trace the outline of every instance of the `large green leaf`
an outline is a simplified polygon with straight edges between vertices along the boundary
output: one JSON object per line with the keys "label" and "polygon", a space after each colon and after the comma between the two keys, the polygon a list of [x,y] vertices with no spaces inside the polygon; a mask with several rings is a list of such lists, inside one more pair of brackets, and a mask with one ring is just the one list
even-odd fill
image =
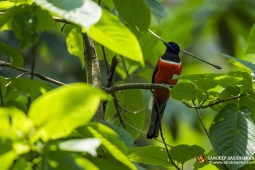
{"label": "large green leaf", "polygon": [[[104,169],[107,165],[107,168],[114,165],[116,167],[112,169],[118,169],[127,170],[136,169],[135,167],[120,150],[115,145],[119,146],[119,144],[117,144],[121,141],[119,140],[115,137],[117,134],[109,128],[101,124],[97,123],[91,123],[87,125],[78,129],[78,132],[83,135],[88,137],[92,136],[97,138],[101,140],[101,145],[98,150],[98,155],[102,155],[104,159],[103,160],[104,164],[102,164],[100,157],[95,159],[90,157],[91,156],[85,157],[87,158],[95,164],[101,169]],[[106,164],[110,164],[109,166]],[[97,162],[99,161],[100,163]]]}
{"label": "large green leaf", "polygon": [[157,146],[146,146],[142,147],[137,147],[129,149],[127,158],[131,161],[146,164],[161,166],[170,166],[172,165],[167,155],[165,148],[164,148]]}
{"label": "large green leaf", "polygon": [[53,89],[44,83],[36,80],[32,80],[27,78],[22,78],[22,77],[20,78],[10,78],[9,81],[11,82],[10,85],[11,86],[16,89],[23,93],[28,94],[33,97],[35,98],[43,94],[47,91]]}
{"label": "large green leaf", "polygon": [[10,21],[13,16],[17,13],[19,13],[19,12],[21,8],[19,5],[19,7],[15,6],[14,7],[7,10],[5,12],[3,15],[0,15],[0,28],[1,28],[9,21]]}
{"label": "large green leaf", "polygon": [[49,139],[56,139],[67,135],[71,133],[74,129],[87,123],[92,117],[95,113],[99,105],[100,99],[107,99],[107,95],[99,89],[93,87],[84,83],[76,83],[66,87],[60,87],[45,94],[34,101],[31,106],[28,114],[30,119],[31,119],[37,128],[37,132],[31,140],[34,141],[41,138],[45,141]]}
{"label": "large green leaf", "polygon": [[204,154],[204,149],[196,145],[188,146],[190,145],[186,145],[182,144],[184,145],[180,145],[172,147],[171,146],[170,154],[172,158],[173,159],[178,162],[182,164],[183,164],[189,160],[190,160],[196,157],[196,156],[200,156],[203,152]]}
{"label": "large green leaf", "polygon": [[158,20],[159,21],[166,17],[165,11],[163,7],[159,1],[160,0],[145,0],[145,1],[148,5],[155,16]]}
{"label": "large green leaf", "polygon": [[175,87],[171,89],[171,94],[172,98],[177,99],[175,100],[186,101],[197,99],[195,98],[199,95],[197,95],[197,91],[195,85],[193,83],[189,83],[183,82],[185,83],[178,83],[178,84],[174,86]]}
{"label": "large green leaf", "polygon": [[248,47],[246,53],[246,54],[255,53],[255,24],[253,24],[253,25],[250,32],[248,40]]}
{"label": "large green leaf", "polygon": [[91,38],[92,38],[99,43],[103,45],[114,52],[115,52],[126,57],[139,62],[143,65],[144,63],[141,49],[137,39],[136,38],[129,30],[124,24],[122,24],[118,18],[106,10],[103,10],[102,15],[100,21],[91,27],[88,33]]}
{"label": "large green leaf", "polygon": [[[227,105],[216,115],[212,124],[209,130],[210,137],[214,150],[217,155],[226,156],[253,156],[255,152],[255,124],[250,112],[247,108],[238,108],[238,105]],[[238,169],[245,164],[239,163],[241,164],[227,164],[226,166],[231,169]]]}
{"label": "large green leaf", "polygon": [[75,27],[74,26],[68,34],[66,40],[67,46],[69,53],[70,53],[78,57],[79,57],[79,58],[81,62],[83,68],[85,64],[84,57],[84,48],[82,36],[80,29],[81,28]]}
{"label": "large green leaf", "polygon": [[7,89],[6,86],[7,83],[4,77],[0,75],[0,90],[2,98],[5,97]]}
{"label": "large green leaf", "polygon": [[7,54],[9,56],[11,65],[17,67],[19,67],[23,65],[23,58],[21,54],[17,50],[3,42],[0,42],[0,52]]}
{"label": "large green leaf", "polygon": [[101,16],[102,12],[101,8],[94,2],[91,0],[81,0],[69,1],[49,0],[35,0],[34,2],[38,5],[59,16],[69,21],[79,25],[86,29],[88,31],[90,27],[91,26],[98,22]]}
{"label": "large green leaf", "polygon": [[117,8],[119,14],[127,23],[132,30],[136,30],[144,32],[147,31],[148,28],[150,24],[150,10],[149,8],[144,1],[145,0],[113,0],[114,3],[116,8]]}

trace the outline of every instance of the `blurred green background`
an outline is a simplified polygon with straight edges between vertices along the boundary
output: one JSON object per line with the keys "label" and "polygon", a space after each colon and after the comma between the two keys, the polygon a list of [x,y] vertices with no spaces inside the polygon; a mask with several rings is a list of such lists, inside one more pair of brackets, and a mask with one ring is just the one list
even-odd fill
{"label": "blurred green background", "polygon": [[[227,63],[227,59],[222,57],[220,53],[223,53],[253,62],[255,62],[254,56],[246,56],[247,42],[250,30],[255,20],[255,1],[251,0],[191,0],[161,0],[164,7],[166,16],[160,23],[153,15],[150,28],[163,38],[163,40],[176,42],[181,48],[195,54],[205,60],[220,66],[223,68],[218,70],[210,66],[182,53],[180,55],[182,61],[183,69],[181,75],[227,72],[234,69],[231,65]],[[86,77],[85,72],[78,58],[68,53],[65,41],[66,36],[61,30],[63,24],[57,22],[49,32],[38,32],[39,36],[39,40],[37,44],[30,49],[19,51],[24,55],[25,62],[23,67],[31,70],[32,56],[35,50],[35,72],[42,74],[65,83],[77,82],[82,82],[86,81]],[[163,121],[163,126],[166,142],[172,145],[185,144],[191,145],[195,144],[204,147],[206,153],[210,151],[212,147],[198,119],[194,109],[190,109],[180,102],[170,99],[167,105]],[[157,39],[148,32],[140,39],[146,65],[142,67],[136,62],[126,59],[122,60],[121,56],[117,56],[120,62],[117,69],[114,78],[114,83],[124,79],[128,82],[150,82],[153,70],[159,57],[164,53],[165,47],[162,42]],[[19,50],[19,42],[13,33],[9,31],[4,31],[0,33],[0,41],[4,42]],[[151,94],[149,90],[142,90],[146,114],[145,126],[142,130],[146,132],[150,114],[148,107]],[[208,129],[216,113],[210,109],[199,110]],[[102,83],[106,84],[106,72],[103,60],[101,46],[97,44],[97,52],[100,59],[100,64],[102,76]],[[0,74],[6,77],[14,77],[22,73],[6,67],[0,67]],[[146,140],[144,135],[141,135],[135,143],[140,146],[150,143],[154,145],[163,145],[155,140]],[[108,64],[115,54],[106,49]],[[9,58],[0,52],[0,59],[8,62]],[[194,160],[192,160],[184,167],[192,167]],[[125,62],[127,70],[123,67]]]}

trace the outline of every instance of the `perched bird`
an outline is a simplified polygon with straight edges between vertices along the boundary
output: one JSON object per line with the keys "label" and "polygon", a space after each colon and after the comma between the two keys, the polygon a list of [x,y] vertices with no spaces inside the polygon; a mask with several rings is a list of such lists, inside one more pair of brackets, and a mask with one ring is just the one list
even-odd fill
{"label": "perched bird", "polygon": [[[180,49],[178,45],[176,43],[172,42],[165,42],[166,47],[166,51],[165,52],[158,61],[153,73],[152,79],[152,83],[165,84],[171,85],[171,84],[175,85],[177,82],[177,80],[172,80],[173,76],[176,75],[180,75],[182,68],[181,62],[179,57]],[[155,89],[154,92],[154,97],[152,101],[152,111],[151,118],[148,131],[147,134],[147,139],[157,138],[158,137],[160,125],[159,124],[159,120],[161,121],[163,116],[165,107],[168,99],[170,96],[169,90],[163,89]],[[158,113],[158,111],[160,116],[159,118]]]}

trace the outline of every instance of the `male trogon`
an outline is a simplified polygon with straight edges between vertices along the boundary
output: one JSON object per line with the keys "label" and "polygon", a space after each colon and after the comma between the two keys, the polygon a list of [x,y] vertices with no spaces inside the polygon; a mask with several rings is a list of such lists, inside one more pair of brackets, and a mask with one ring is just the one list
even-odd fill
{"label": "male trogon", "polygon": [[[172,80],[173,77],[176,73],[176,75],[180,75],[182,68],[181,62],[179,57],[180,49],[178,45],[176,43],[172,42],[168,42],[164,43],[166,46],[166,50],[165,52],[158,61],[153,73],[152,79],[152,83],[175,85],[177,82],[177,80]],[[158,119],[161,121],[163,116],[164,110],[168,99],[170,95],[169,90],[163,89],[155,89],[154,92],[154,96],[152,105],[152,111],[150,123],[149,128],[147,133],[147,137],[148,139],[157,138],[159,133],[159,128],[160,128],[159,124]],[[159,117],[157,112],[159,112],[160,117]]]}

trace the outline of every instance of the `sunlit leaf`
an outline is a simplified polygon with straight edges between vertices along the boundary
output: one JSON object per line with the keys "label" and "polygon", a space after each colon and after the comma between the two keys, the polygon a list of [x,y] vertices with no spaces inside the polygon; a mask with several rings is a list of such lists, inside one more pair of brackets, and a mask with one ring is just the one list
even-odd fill
{"label": "sunlit leaf", "polygon": [[73,28],[72,28],[70,32],[68,34],[66,40],[67,46],[69,53],[70,53],[78,57],[79,57],[79,58],[81,62],[83,68],[85,64],[84,57],[84,48],[82,36],[80,29],[81,28],[75,27]]}
{"label": "sunlit leaf", "polygon": [[87,123],[92,117],[95,113],[101,99],[107,99],[107,95],[102,91],[98,89],[84,83],[77,83],[69,85],[70,87],[63,86],[49,92],[38,98],[32,103],[28,114],[30,119],[33,121],[38,130],[31,140],[36,140],[42,138],[45,142],[49,139],[56,139],[62,137],[71,133],[74,129]]}
{"label": "sunlit leaf", "polygon": [[91,0],[84,0],[68,1],[48,0],[35,0],[34,2],[38,5],[59,16],[83,27],[87,30],[89,30],[90,26],[91,26],[98,22],[101,16],[102,12],[101,8],[94,2]]}
{"label": "sunlit leaf", "polygon": [[253,25],[250,32],[248,40],[248,47],[246,53],[246,54],[255,53],[255,24],[253,24]]}
{"label": "sunlit leaf", "polygon": [[168,166],[172,165],[167,155],[165,148],[164,148],[157,146],[145,146],[143,147],[137,147],[129,149],[128,154],[127,156],[129,160],[134,162],[146,164],[161,166]]}
{"label": "sunlit leaf", "polygon": [[158,20],[159,21],[166,17],[165,11],[163,7],[159,1],[160,0],[145,0],[145,1],[148,5],[155,16]]}
{"label": "sunlit leaf", "polygon": [[19,5],[19,7],[14,6],[14,7],[7,10],[6,10],[4,14],[0,15],[0,28],[1,28],[9,21],[10,21],[13,16],[17,13],[19,13],[20,9],[21,9]]}
{"label": "sunlit leaf", "polygon": [[36,98],[37,97],[43,94],[47,91],[53,89],[44,83],[36,80],[32,80],[27,78],[22,78],[22,77],[20,78],[11,78],[9,79],[10,83],[10,87],[11,86],[16,89],[17,89],[21,92],[29,95]]}
{"label": "sunlit leaf", "polygon": [[103,10],[102,16],[99,22],[92,26],[88,32],[89,36],[99,43],[103,45],[114,52],[115,52],[126,57],[139,62],[143,65],[144,63],[141,49],[137,39],[136,38],[128,28],[123,24],[122,24],[118,18],[109,12],[105,10]]}
{"label": "sunlit leaf", "polygon": [[97,156],[97,154],[96,149],[100,146],[101,142],[99,139],[95,138],[88,138],[84,139],[75,139],[66,141],[59,144],[59,148],[62,150],[66,151],[81,152],[86,152],[92,155],[93,156]]}
{"label": "sunlit leaf", "polygon": [[0,52],[7,54],[10,59],[10,63],[12,66],[19,67],[23,65],[23,58],[19,51],[18,51],[12,47],[7,44],[3,42],[0,42]]}
{"label": "sunlit leaf", "polygon": [[[246,108],[238,108],[238,105],[227,105],[216,115],[212,124],[209,130],[210,138],[212,144],[215,152],[217,155],[226,156],[253,156],[255,152],[255,126],[254,121],[251,115],[251,112]],[[240,164],[227,164],[226,166],[231,169],[237,169],[243,165],[242,161]]]}
{"label": "sunlit leaf", "polygon": [[143,0],[113,0],[114,3],[116,8],[117,9],[120,16],[126,21],[130,28],[135,30],[138,29],[138,31],[147,31],[148,28],[150,23],[150,10],[149,8]]}
{"label": "sunlit leaf", "polygon": [[6,10],[13,7],[15,4],[11,2],[5,1],[1,1],[0,4],[0,11],[5,10]]}

